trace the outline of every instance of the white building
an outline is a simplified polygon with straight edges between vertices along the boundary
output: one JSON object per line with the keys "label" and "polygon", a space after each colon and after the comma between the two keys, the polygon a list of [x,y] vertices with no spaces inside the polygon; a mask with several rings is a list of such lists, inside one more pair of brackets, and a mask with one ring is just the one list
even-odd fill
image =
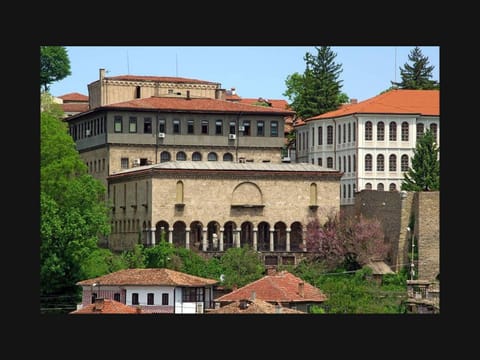
{"label": "white building", "polygon": [[435,135],[438,147],[440,144],[439,128],[440,112],[440,90],[411,90],[397,89],[386,92],[367,100],[358,103],[346,105],[337,110],[306,119],[305,124],[298,127],[296,140],[297,162],[305,162],[339,170],[343,172],[340,189],[340,205],[354,204],[354,193],[364,189],[399,191],[404,175],[410,166],[417,139],[429,128]]}

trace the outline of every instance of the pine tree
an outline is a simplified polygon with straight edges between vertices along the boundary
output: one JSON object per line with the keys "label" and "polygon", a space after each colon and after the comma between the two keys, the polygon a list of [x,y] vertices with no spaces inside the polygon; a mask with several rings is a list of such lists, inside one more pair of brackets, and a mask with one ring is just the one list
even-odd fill
{"label": "pine tree", "polygon": [[342,65],[335,63],[336,54],[327,46],[315,47],[317,51],[317,56],[315,56],[307,52],[304,57],[306,64],[305,72],[302,74],[295,73],[288,76],[285,82],[287,87],[284,95],[292,99],[290,106],[294,109],[299,117],[304,119],[331,111],[337,109],[343,100],[349,97],[345,94],[341,93],[342,81],[338,79],[342,71]]}
{"label": "pine tree", "polygon": [[412,191],[440,191],[440,172],[439,149],[435,140],[434,134],[428,129],[423,136],[418,139],[412,160],[412,166],[404,175],[404,179],[401,186],[401,190]]}
{"label": "pine tree", "polygon": [[419,47],[415,47],[410,53],[408,57],[409,61],[413,64],[405,63],[403,68],[400,67],[402,82],[395,82],[391,81],[391,84],[401,89],[413,89],[424,90],[439,89],[440,85],[437,81],[431,80],[433,71],[435,67],[433,65],[429,67],[429,58],[423,55]]}

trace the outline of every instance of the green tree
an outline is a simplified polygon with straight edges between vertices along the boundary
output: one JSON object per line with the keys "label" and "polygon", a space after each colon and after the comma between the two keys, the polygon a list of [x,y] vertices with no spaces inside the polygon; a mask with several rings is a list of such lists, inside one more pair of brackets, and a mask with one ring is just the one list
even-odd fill
{"label": "green tree", "polygon": [[246,246],[247,247],[235,248],[230,248],[224,253],[220,259],[220,265],[223,271],[224,277],[223,285],[228,289],[235,287],[233,286],[241,287],[262,277],[265,269],[263,264],[257,252],[251,248]]}
{"label": "green tree", "polygon": [[292,101],[290,105],[297,115],[303,119],[322,114],[336,109],[343,103],[348,101],[348,95],[341,93],[342,81],[338,79],[342,71],[342,65],[334,62],[337,54],[333,52],[329,46],[323,46],[314,48],[317,50],[317,55],[313,55],[307,52],[304,57],[306,68],[303,74],[295,73],[288,75],[285,82],[287,90],[283,93]]}
{"label": "green tree", "polygon": [[437,81],[430,79],[433,77],[432,73],[435,67],[429,65],[429,58],[423,55],[421,50],[418,46],[411,50],[408,58],[411,63],[405,63],[403,68],[400,67],[402,82],[395,82],[391,81],[392,85],[402,89],[413,89],[424,90],[439,89],[440,85]]}
{"label": "green tree", "polygon": [[435,137],[432,131],[428,129],[417,141],[412,160],[412,166],[404,174],[404,178],[401,186],[401,190],[410,191],[440,191],[440,172],[439,149],[437,145]]}
{"label": "green tree", "polygon": [[40,85],[46,93],[49,91],[49,86],[54,82],[61,80],[70,75],[71,75],[70,62],[66,48],[63,46],[40,46]]}
{"label": "green tree", "polygon": [[86,172],[86,166],[80,158],[72,138],[68,133],[66,123],[48,112],[41,112],[40,171],[40,275],[41,285],[40,290],[42,294],[72,294],[79,291],[75,283],[85,278],[85,269],[89,266],[84,266],[91,253],[98,248],[98,238],[108,234],[110,230],[108,215],[108,208],[104,201],[105,193],[105,187]]}

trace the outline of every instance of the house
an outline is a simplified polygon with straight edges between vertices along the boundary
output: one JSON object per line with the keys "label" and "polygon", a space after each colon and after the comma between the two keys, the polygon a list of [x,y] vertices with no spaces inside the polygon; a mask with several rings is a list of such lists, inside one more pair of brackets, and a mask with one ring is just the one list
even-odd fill
{"label": "house", "polygon": [[[219,281],[212,279],[204,278],[164,268],[140,268],[121,270],[98,277],[80,281],[75,284],[82,287],[82,301],[79,311],[94,304],[94,309],[99,307],[97,299],[101,298],[105,299],[101,304],[105,305],[105,300],[113,300],[122,304],[139,308],[142,313],[165,313],[186,314],[203,313],[205,309],[213,307],[213,287]],[[108,307],[111,302],[107,301]]]}
{"label": "house", "polygon": [[423,135],[426,129],[430,129],[436,137],[437,143],[440,147],[440,97],[439,90],[417,90],[395,89],[383,93],[367,100],[343,106],[336,110],[306,119],[305,124],[296,127],[296,154],[298,162],[306,162],[337,169],[342,172],[340,197],[341,205],[353,205],[355,193],[363,190],[396,191],[400,189],[404,174],[410,166],[417,139]]}
{"label": "house", "polygon": [[68,93],[57,97],[61,101],[60,105],[66,117],[67,117],[89,110],[89,96],[75,92],[72,93]]}
{"label": "house", "polygon": [[143,314],[142,308],[126,305],[120,302],[110,299],[96,298],[94,303],[84,306],[69,313],[72,314],[93,314],[97,315],[110,314]]}
{"label": "house", "polygon": [[372,270],[371,279],[377,283],[377,284],[381,285],[383,278],[384,274],[394,274],[394,273],[391,269],[383,260],[379,259],[371,259],[368,263],[364,265],[366,267],[371,269]]}
{"label": "house", "polygon": [[206,314],[251,314],[305,314],[305,312],[286,307],[284,307],[279,304],[274,305],[268,302],[258,299],[253,299],[243,299],[238,301],[234,301],[225,306],[213,309],[208,310]]}
{"label": "house", "polygon": [[220,309],[227,304],[237,301],[242,301],[246,299],[257,299],[262,300],[274,305],[278,305],[308,313],[311,306],[320,304],[327,300],[327,296],[319,289],[306,282],[287,271],[276,272],[273,268],[270,268],[269,273],[262,278],[215,299],[215,303],[220,304]]}

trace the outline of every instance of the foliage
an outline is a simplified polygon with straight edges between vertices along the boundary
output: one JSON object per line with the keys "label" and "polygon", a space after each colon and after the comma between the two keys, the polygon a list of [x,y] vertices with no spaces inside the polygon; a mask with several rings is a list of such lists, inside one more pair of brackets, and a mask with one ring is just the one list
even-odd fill
{"label": "foliage", "polygon": [[56,103],[53,96],[46,92],[42,92],[41,95],[40,99],[41,103],[41,112],[45,112],[58,119],[60,119],[64,117],[64,112],[60,104]]}
{"label": "foliage", "polygon": [[219,261],[222,272],[225,276],[225,279],[223,285],[228,289],[232,289],[234,286],[241,287],[262,277],[264,272],[264,266],[257,252],[250,247],[246,246],[239,248],[229,248],[222,256]]}
{"label": "foliage", "polygon": [[123,257],[112,253],[109,249],[97,248],[92,251],[81,265],[82,267],[82,272],[85,278],[91,278],[100,276],[123,269],[129,268],[128,267],[127,263]]}
{"label": "foliage", "polygon": [[66,48],[63,46],[40,46],[40,86],[43,87],[44,91],[48,93],[50,84],[63,79],[71,74],[70,61]]}
{"label": "foliage", "polygon": [[[64,122],[48,112],[41,112],[40,200],[40,267],[41,289],[42,294],[57,293],[72,293],[77,291],[75,283],[85,278],[84,271],[90,268],[85,264],[92,252],[98,248],[98,237],[109,234],[110,229],[107,207],[103,200],[105,195],[105,187],[98,181],[86,173],[86,167],[75,148],[72,138],[68,133]],[[100,266],[96,271],[101,271]]]}
{"label": "foliage", "polygon": [[384,234],[380,222],[376,219],[369,219],[362,216],[354,217],[345,217],[338,214],[327,214],[327,220],[324,225],[321,225],[318,218],[314,217],[309,220],[307,224],[306,241],[307,251],[316,255],[318,259],[324,262],[330,270],[342,265],[349,270],[353,270],[359,268],[368,262],[372,258],[383,258],[387,255],[388,247],[384,240]]}
{"label": "foliage", "polygon": [[175,249],[171,243],[164,241],[159,241],[156,245],[151,247],[147,247],[143,249],[143,253],[145,257],[145,264],[147,268],[170,268],[169,263],[174,253],[175,253]]}
{"label": "foliage", "polygon": [[435,67],[433,66],[429,66],[429,62],[428,58],[422,54],[421,50],[418,46],[412,49],[408,57],[409,61],[413,64],[405,63],[403,68],[400,67],[402,82],[396,82],[390,81],[393,85],[402,89],[415,89],[424,90],[439,89],[439,84],[436,80],[431,80],[433,71]]}
{"label": "foliage", "polygon": [[334,62],[337,54],[333,52],[329,46],[323,46],[321,47],[315,47],[317,54],[313,55],[307,52],[304,57],[306,68],[303,74],[294,73],[286,77],[285,83],[287,88],[284,93],[291,101],[290,105],[300,118],[305,119],[337,109],[343,103],[348,101],[348,96],[341,93],[342,81],[338,79],[342,71],[342,65]]}
{"label": "foliage", "polygon": [[402,182],[401,189],[407,191],[440,191],[440,172],[439,149],[437,146],[434,135],[431,130],[427,129],[422,137],[418,138],[412,161],[412,166],[404,174],[404,178]]}
{"label": "foliage", "polygon": [[125,264],[125,268],[146,268],[146,256],[144,252],[144,246],[141,244],[135,244],[134,248],[130,251],[126,250],[121,253],[121,258],[123,263]]}

